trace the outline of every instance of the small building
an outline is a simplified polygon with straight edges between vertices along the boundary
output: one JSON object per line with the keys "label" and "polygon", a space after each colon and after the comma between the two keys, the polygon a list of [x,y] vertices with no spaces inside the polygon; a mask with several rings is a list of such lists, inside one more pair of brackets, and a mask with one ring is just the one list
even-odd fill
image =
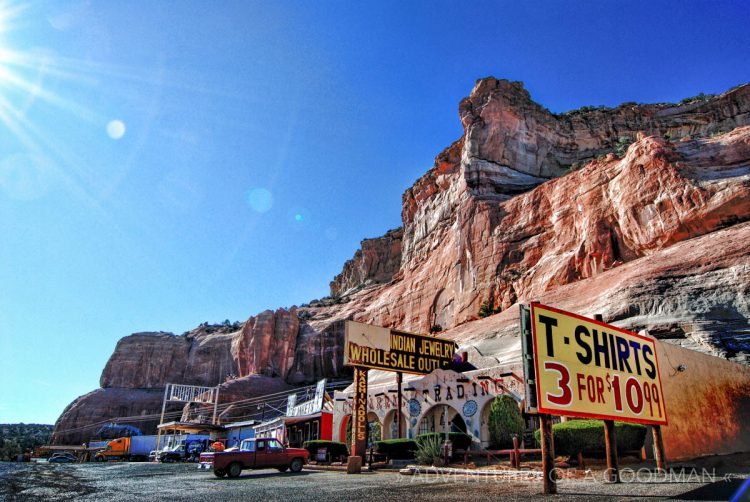
{"label": "small building", "polygon": [[333,416],[332,409],[328,411],[322,411],[309,415],[289,417],[284,417],[287,444],[292,447],[302,447],[305,441],[314,440],[332,440],[333,434]]}
{"label": "small building", "polygon": [[253,426],[254,433],[254,437],[265,438],[274,438],[285,444],[285,432],[284,417],[280,416],[275,418],[260,423],[260,424]]}
{"label": "small building", "polygon": [[179,421],[174,421],[170,422],[162,423],[157,426],[158,433],[157,446],[157,450],[178,445],[189,439],[196,437],[204,438],[207,444],[216,440],[226,438],[226,429],[224,426],[207,423],[203,423]]}
{"label": "small building", "polygon": [[229,423],[224,425],[227,431],[227,442],[226,446],[229,447],[238,446],[242,440],[256,437],[255,436],[255,426],[259,425],[260,421],[254,420]]}
{"label": "small building", "polygon": [[[487,447],[490,441],[488,423],[491,402],[499,394],[508,394],[520,404],[523,398],[523,377],[502,367],[494,367],[463,372],[439,369],[427,375],[403,375],[402,389],[401,422],[402,437],[415,438],[420,434],[435,432],[464,432],[471,436],[478,446]],[[370,369],[368,373],[368,422],[380,425],[382,439],[398,438],[397,410],[398,406],[396,373]],[[346,443],[354,392],[353,384],[343,391],[334,393],[333,440]],[[533,418],[527,417],[527,427],[535,427]]]}
{"label": "small building", "polygon": [[297,395],[293,394],[288,397],[286,415],[284,419],[286,444],[293,447],[302,447],[306,441],[315,440],[332,440],[333,412],[333,406],[332,399],[325,392],[326,379],[322,379],[317,383],[314,396],[306,401],[297,404]]}

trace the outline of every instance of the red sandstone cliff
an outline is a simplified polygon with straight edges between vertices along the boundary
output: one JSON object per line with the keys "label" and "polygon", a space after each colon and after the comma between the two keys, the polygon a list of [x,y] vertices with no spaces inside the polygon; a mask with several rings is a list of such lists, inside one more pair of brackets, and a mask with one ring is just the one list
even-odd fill
{"label": "red sandstone cliff", "polygon": [[[601,313],[610,321],[707,352],[746,362],[750,351],[750,258],[750,141],[750,85],[739,87],[717,97],[677,106],[628,104],[612,109],[590,109],[555,115],[533,102],[521,84],[491,78],[480,80],[458,109],[465,132],[403,196],[402,229],[366,241],[331,284],[332,297],[302,308],[264,312],[248,320],[240,330],[209,333],[199,330],[180,337],[167,334],[135,334],[120,340],[101,377],[102,388],[78,399],[63,414],[55,427],[57,441],[85,439],[84,424],[119,416],[158,412],[159,390],[168,382],[214,385],[242,376],[242,395],[259,395],[287,385],[349,374],[342,365],[343,319],[354,319],[416,331],[441,330],[471,352],[475,364],[518,363],[515,303],[535,299],[587,314]],[[477,321],[480,304],[491,301],[499,313]]]}

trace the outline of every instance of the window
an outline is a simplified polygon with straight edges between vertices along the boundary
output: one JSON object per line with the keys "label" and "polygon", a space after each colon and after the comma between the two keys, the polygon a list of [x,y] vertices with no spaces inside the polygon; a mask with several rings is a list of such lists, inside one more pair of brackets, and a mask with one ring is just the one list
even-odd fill
{"label": "window", "polygon": [[424,434],[436,431],[435,430],[434,425],[434,414],[430,414],[422,418],[419,427],[419,434]]}
{"label": "window", "polygon": [[256,441],[256,448],[258,452],[265,452],[266,450],[266,442],[264,441]]}
{"label": "window", "polygon": [[269,440],[268,443],[268,450],[271,451],[278,451],[282,449],[281,445],[278,441],[274,440]]}
{"label": "window", "polygon": [[244,440],[241,444],[240,449],[242,451],[247,451],[251,452],[255,451],[255,441],[248,440]]}

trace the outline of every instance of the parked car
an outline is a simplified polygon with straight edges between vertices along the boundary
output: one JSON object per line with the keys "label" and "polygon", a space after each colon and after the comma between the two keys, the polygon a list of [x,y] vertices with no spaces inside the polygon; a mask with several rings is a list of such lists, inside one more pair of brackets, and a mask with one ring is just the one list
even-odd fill
{"label": "parked car", "polygon": [[56,453],[51,456],[48,460],[48,462],[53,463],[74,463],[78,461],[77,457],[74,454],[65,452],[66,453]]}
{"label": "parked car", "polygon": [[207,449],[208,440],[195,440],[180,444],[170,449],[164,450],[160,452],[158,458],[160,462],[177,462],[186,461],[197,462],[201,453]]}
{"label": "parked car", "polygon": [[199,469],[212,469],[217,477],[229,476],[231,478],[238,478],[244,469],[260,469],[275,468],[281,472],[288,470],[299,472],[307,462],[309,454],[307,450],[299,448],[286,448],[274,438],[254,438],[243,440],[238,451],[209,452],[200,454]]}
{"label": "parked car", "polygon": [[180,444],[170,449],[165,450],[160,452],[158,458],[160,462],[168,463],[173,462],[177,462],[181,461],[185,459],[186,453],[185,451],[186,449],[184,444]]}

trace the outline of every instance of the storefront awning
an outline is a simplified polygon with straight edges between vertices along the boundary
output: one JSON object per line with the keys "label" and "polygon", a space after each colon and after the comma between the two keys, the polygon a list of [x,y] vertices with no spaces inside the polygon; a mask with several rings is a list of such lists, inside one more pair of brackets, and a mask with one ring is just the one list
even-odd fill
{"label": "storefront awning", "polygon": [[156,426],[160,430],[172,430],[190,433],[198,433],[204,431],[216,431],[220,432],[226,430],[224,426],[212,424],[187,422],[180,422],[174,421],[172,422],[163,423]]}
{"label": "storefront awning", "polygon": [[301,423],[320,418],[323,412],[319,412],[313,414],[301,416],[289,417],[285,417],[284,420],[285,425],[291,425]]}

